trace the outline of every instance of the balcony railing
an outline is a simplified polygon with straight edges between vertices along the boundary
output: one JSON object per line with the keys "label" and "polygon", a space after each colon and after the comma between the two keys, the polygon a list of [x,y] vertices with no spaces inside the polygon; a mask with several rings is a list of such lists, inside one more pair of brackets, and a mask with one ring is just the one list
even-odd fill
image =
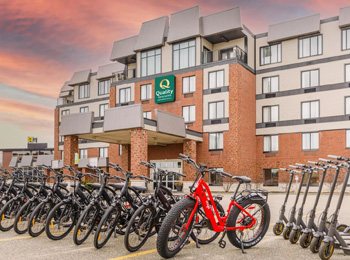
{"label": "balcony railing", "polygon": [[219,61],[233,59],[237,59],[245,63],[247,63],[247,55],[242,49],[237,46],[233,46],[228,48],[211,51],[206,51],[202,52],[202,58],[203,64]]}
{"label": "balcony railing", "polygon": [[129,79],[136,78],[136,69],[128,69],[126,70],[125,70],[117,72],[114,73],[116,78],[115,80],[116,82],[123,81]]}

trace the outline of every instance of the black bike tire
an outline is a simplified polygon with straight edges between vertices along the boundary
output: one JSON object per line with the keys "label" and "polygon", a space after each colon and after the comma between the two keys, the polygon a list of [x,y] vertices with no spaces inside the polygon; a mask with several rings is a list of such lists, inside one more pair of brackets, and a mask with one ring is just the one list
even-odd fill
{"label": "black bike tire", "polygon": [[[94,205],[88,205],[82,213],[79,218],[75,226],[73,236],[73,240],[76,245],[80,245],[86,241],[86,240],[89,236],[93,229],[95,225],[95,224],[92,225],[86,234],[83,238],[84,239],[78,239],[80,225],[81,225],[83,220],[84,220],[85,215],[92,209],[93,209]],[[93,223],[95,223],[95,220],[93,220]]]}
{"label": "black bike tire", "polygon": [[[39,232],[35,232],[33,229],[33,221],[36,217],[37,219],[37,214],[42,208],[43,206],[44,208],[47,203],[51,203],[49,202],[41,202],[34,210],[31,215],[30,217],[28,229],[28,233],[33,237],[36,237],[42,234],[45,230],[46,224],[43,224],[42,228]],[[47,217],[46,220],[48,219]]]}

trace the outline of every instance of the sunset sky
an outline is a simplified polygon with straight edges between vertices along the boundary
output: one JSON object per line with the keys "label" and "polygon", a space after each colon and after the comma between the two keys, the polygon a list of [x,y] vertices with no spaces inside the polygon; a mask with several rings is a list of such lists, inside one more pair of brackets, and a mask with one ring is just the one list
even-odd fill
{"label": "sunset sky", "polygon": [[241,8],[242,22],[254,33],[266,32],[269,24],[275,23],[321,12],[321,18],[326,18],[338,15],[339,8],[349,5],[349,0],[297,0],[293,1],[273,0],[209,0],[205,1],[183,0],[130,0],[126,1],[114,0],[100,0],[96,1],[86,0],[0,0],[0,148],[25,147],[27,136],[38,137],[39,142],[47,142],[53,147],[53,111],[59,91],[65,81],[70,80],[73,72],[90,68],[95,72],[98,66],[110,63],[109,59],[113,43],[116,40],[138,34],[142,22],[166,15],[170,17],[171,13],[199,4],[203,15],[238,6]]}

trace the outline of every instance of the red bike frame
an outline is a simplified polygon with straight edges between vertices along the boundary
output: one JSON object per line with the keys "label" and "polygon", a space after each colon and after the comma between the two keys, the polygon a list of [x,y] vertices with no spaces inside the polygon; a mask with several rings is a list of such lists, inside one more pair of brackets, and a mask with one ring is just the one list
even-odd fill
{"label": "red bike frame", "polygon": [[[195,206],[185,227],[186,231],[190,228],[190,224],[192,221],[199,205],[199,201],[201,203],[207,218],[209,219],[213,228],[213,231],[218,232],[222,232],[225,230],[229,231],[234,230],[240,230],[242,231],[255,225],[256,219],[237,203],[232,198],[229,207],[225,216],[221,217],[218,211],[210,190],[209,186],[204,182],[201,177],[197,182],[195,186],[195,191],[190,196],[196,200]],[[228,215],[230,211],[233,206],[238,207],[243,213],[243,218],[236,223],[241,223],[246,216],[249,216],[252,220],[250,224],[246,226],[234,227],[226,227],[226,223]],[[215,213],[215,217],[210,205],[211,203]],[[216,224],[218,219],[219,224]],[[254,209],[249,207],[248,209]],[[196,218],[196,223],[198,220]],[[217,220],[215,218],[216,215]]]}

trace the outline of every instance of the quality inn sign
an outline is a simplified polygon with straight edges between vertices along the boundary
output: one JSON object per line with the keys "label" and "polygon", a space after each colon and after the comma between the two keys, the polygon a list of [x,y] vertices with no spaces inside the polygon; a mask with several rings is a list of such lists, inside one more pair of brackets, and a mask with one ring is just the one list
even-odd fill
{"label": "quality inn sign", "polygon": [[171,102],[175,100],[175,76],[173,75],[169,75],[167,76],[155,78],[155,103],[160,104],[158,103],[162,103]]}

